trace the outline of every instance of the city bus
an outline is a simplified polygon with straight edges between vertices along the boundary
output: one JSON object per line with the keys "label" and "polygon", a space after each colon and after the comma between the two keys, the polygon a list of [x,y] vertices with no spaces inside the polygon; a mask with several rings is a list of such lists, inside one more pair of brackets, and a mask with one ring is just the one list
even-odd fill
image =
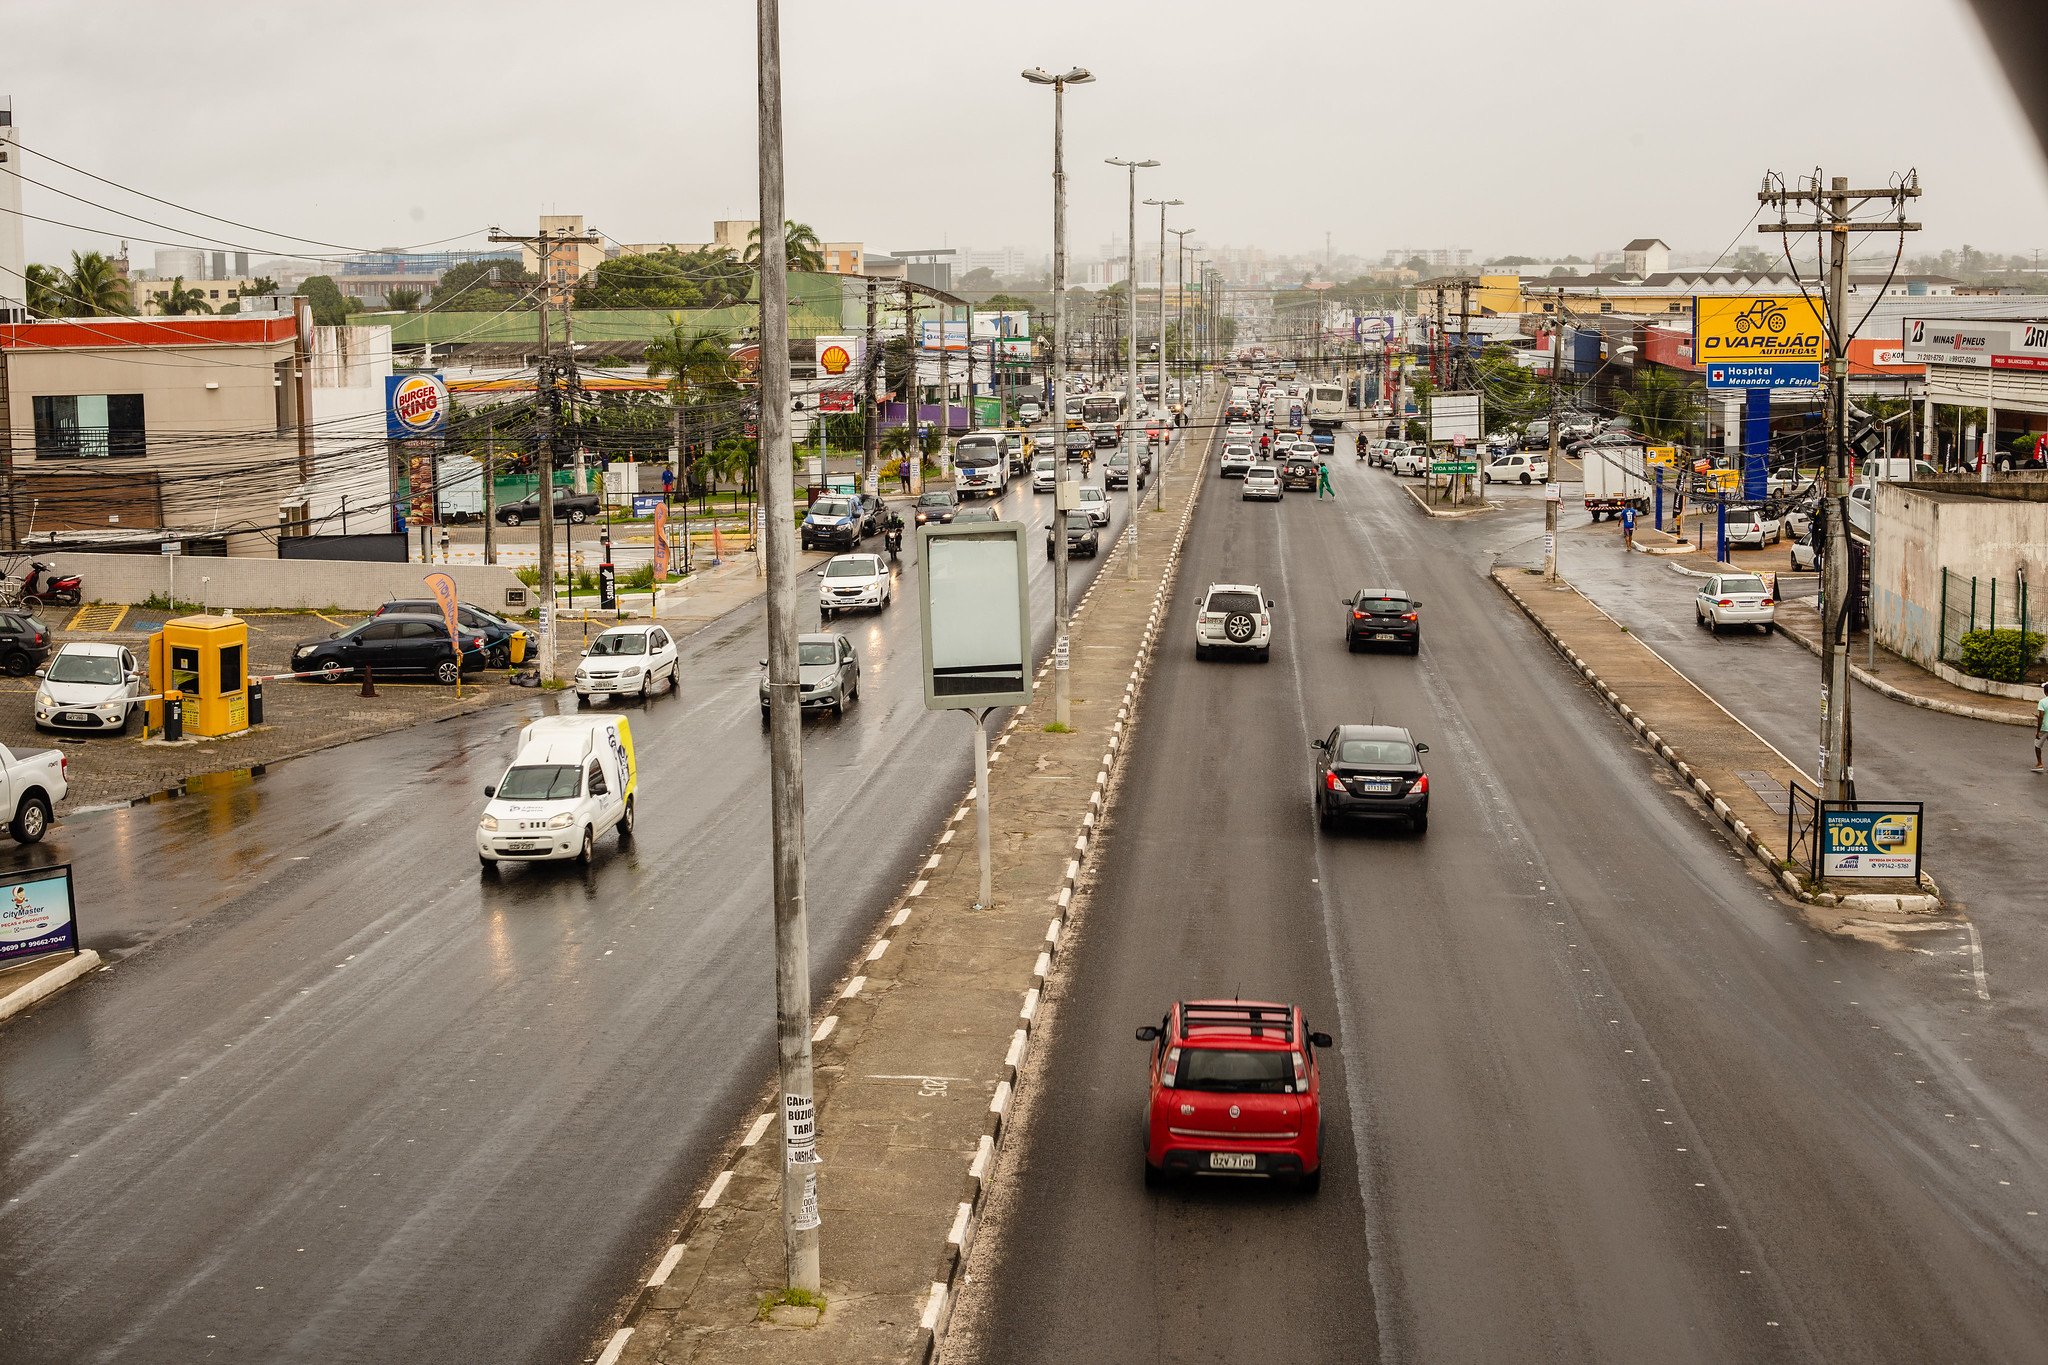
{"label": "city bus", "polygon": [[1310,418],[1321,417],[1340,417],[1346,411],[1346,390],[1343,384],[1318,382],[1310,385],[1308,393],[1308,414]]}
{"label": "city bus", "polygon": [[1106,391],[1085,395],[1081,400],[1081,414],[1084,425],[1093,426],[1104,423],[1122,424],[1128,416],[1127,394],[1122,390]]}

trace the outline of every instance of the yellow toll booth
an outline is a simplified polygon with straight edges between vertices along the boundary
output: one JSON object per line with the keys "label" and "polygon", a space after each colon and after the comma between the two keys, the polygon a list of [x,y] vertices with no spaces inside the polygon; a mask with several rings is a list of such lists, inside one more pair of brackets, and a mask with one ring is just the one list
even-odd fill
{"label": "yellow toll booth", "polygon": [[[182,699],[184,732],[195,736],[216,737],[248,729],[248,628],[245,621],[230,616],[194,615],[166,621],[162,629],[150,637],[149,654],[152,691],[161,695],[175,691]],[[153,730],[163,728],[163,702],[149,702],[148,723]]]}

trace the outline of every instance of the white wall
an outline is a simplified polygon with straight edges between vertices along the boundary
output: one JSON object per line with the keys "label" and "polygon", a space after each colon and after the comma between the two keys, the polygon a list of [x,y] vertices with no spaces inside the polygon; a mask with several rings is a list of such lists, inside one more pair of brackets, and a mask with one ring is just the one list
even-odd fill
{"label": "white wall", "polygon": [[522,587],[513,569],[502,565],[429,565],[396,563],[76,553],[65,551],[53,557],[63,571],[81,573],[88,601],[135,604],[171,590],[175,573],[175,596],[182,602],[202,599],[202,577],[212,580],[203,587],[204,599],[215,608],[260,609],[317,609],[332,606],[348,611],[366,611],[394,598],[428,595],[423,580],[428,572],[446,572],[454,578],[462,599],[495,611],[508,610],[507,590]]}

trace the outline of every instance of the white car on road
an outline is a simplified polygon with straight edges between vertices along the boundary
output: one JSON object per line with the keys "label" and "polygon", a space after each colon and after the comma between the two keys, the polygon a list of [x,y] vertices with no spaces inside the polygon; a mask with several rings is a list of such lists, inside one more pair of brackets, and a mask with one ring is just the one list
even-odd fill
{"label": "white car on road", "polygon": [[1241,496],[1243,500],[1280,500],[1284,495],[1276,466],[1268,464],[1255,464],[1245,473]]}
{"label": "white car on road", "polygon": [[1763,548],[1780,540],[1783,531],[1779,519],[1761,506],[1739,505],[1726,508],[1727,539],[1730,545],[1752,548]]}
{"label": "white car on road", "polygon": [[580,702],[588,703],[594,696],[629,694],[645,698],[659,685],[679,691],[679,649],[665,628],[652,623],[616,626],[594,638],[579,663],[572,685]]}
{"label": "white car on road", "polygon": [[1527,484],[1547,482],[1549,474],[1548,458],[1546,453],[1524,453],[1516,452],[1497,455],[1484,466],[1484,479],[1490,483],[1514,483]]}
{"label": "white car on road", "polygon": [[1272,602],[1265,598],[1261,587],[1247,584],[1211,584],[1204,595],[1197,615],[1195,653],[1197,660],[1205,660],[1217,652],[1249,653],[1262,662],[1269,658],[1272,635]]}
{"label": "white car on road", "polygon": [[1430,466],[1431,454],[1428,448],[1410,445],[1394,455],[1391,465],[1392,473],[1397,476],[1422,477],[1427,474]]}
{"label": "white car on road", "polygon": [[890,604],[892,593],[892,576],[884,559],[876,554],[856,553],[835,556],[824,565],[820,580],[820,621],[829,621],[838,613],[858,609],[882,610]]}
{"label": "white car on road", "polygon": [[1220,473],[1222,477],[1243,477],[1256,461],[1253,447],[1248,444],[1231,443],[1225,445],[1220,458]]}
{"label": "white car on road", "polygon": [[1752,574],[1711,575],[1704,580],[1696,598],[1696,624],[1717,634],[1727,625],[1755,625],[1768,634],[1774,622],[1774,592],[1762,577]]}
{"label": "white car on road", "polygon": [[130,650],[116,643],[72,642],[64,644],[37,675],[41,680],[34,695],[34,723],[37,729],[111,730],[125,734],[138,698],[143,692],[140,667]]}
{"label": "white car on road", "polygon": [[1110,506],[1106,491],[1099,485],[1082,484],[1076,489],[1077,497],[1074,509],[1087,513],[1098,527],[1106,527],[1110,519]]}

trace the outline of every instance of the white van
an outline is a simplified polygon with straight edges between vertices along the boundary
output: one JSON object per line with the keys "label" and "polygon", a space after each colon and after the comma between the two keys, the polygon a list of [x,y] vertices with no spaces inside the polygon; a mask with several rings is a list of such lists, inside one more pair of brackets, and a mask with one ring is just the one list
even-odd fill
{"label": "white van", "polygon": [[495,870],[501,860],[559,860],[572,858],[588,867],[598,837],[616,827],[622,844],[631,840],[634,827],[637,765],[627,717],[607,714],[545,716],[522,729],[516,756],[499,782],[484,789],[488,802],[477,828],[476,843],[483,870]]}

